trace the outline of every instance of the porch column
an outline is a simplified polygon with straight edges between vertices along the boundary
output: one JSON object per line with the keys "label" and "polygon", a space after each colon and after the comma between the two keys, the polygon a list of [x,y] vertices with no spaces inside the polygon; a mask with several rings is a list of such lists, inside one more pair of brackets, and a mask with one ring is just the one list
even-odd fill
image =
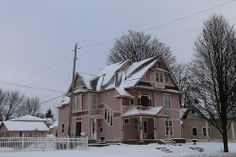
{"label": "porch column", "polygon": [[154,125],[153,123],[154,129],[154,138],[155,140],[158,139],[157,129],[156,122],[156,118],[153,118],[153,121]]}
{"label": "porch column", "polygon": [[94,128],[94,140],[98,139],[97,138],[97,119],[95,117],[93,123],[94,123],[93,128],[94,126],[93,130]]}
{"label": "porch column", "polygon": [[139,128],[140,132],[139,130],[140,136],[140,141],[143,141],[143,120],[141,115],[139,118]]}
{"label": "porch column", "polygon": [[206,136],[208,140],[210,139],[209,134],[209,130],[208,129],[209,127],[207,119],[206,122]]}

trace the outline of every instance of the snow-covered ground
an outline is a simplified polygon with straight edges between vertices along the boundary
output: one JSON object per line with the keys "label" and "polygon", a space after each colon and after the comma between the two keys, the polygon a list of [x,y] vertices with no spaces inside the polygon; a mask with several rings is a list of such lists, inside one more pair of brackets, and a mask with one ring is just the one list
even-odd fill
{"label": "snow-covered ground", "polygon": [[[105,147],[89,147],[89,150],[85,151],[84,150],[68,151],[60,151],[38,152],[4,152],[0,153],[0,157],[157,157],[161,156],[178,157],[186,157],[211,156],[211,157],[215,156],[220,157],[224,156],[231,157],[236,157],[236,143],[230,143],[229,145],[230,153],[225,154],[222,152],[223,148],[222,147],[222,143],[212,142],[208,142],[210,143],[198,143],[196,146],[191,143],[184,144],[180,146],[166,145],[153,144],[143,145],[128,145],[124,144],[118,145],[113,145]],[[204,152],[199,152],[195,150],[190,149],[189,147],[202,147],[204,150]],[[168,149],[174,152],[167,153],[161,150],[165,147]],[[161,149],[157,149],[160,148],[161,146]]]}

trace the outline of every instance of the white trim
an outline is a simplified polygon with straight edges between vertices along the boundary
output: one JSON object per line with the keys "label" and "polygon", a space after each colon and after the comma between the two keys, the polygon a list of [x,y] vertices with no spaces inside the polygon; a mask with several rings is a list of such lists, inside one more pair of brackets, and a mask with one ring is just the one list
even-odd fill
{"label": "white trim", "polygon": [[[198,135],[198,131],[197,127],[192,127],[191,132],[192,136],[197,137]],[[193,135],[193,128],[196,128],[196,135]]]}
{"label": "white trim", "polygon": [[[162,93],[162,97],[163,105],[162,104],[163,108],[170,108],[171,110],[172,106],[172,95],[169,93]],[[170,96],[170,106],[168,107],[165,106],[164,100],[164,96]]]}
{"label": "white trim", "polygon": [[[89,96],[91,96],[90,100],[91,104],[91,109],[93,110],[98,108],[98,98],[97,94],[93,93]],[[96,101],[95,108],[93,108],[93,96],[96,96]]]}
{"label": "white trim", "polygon": [[[173,119],[164,119],[164,127],[165,131],[165,136],[172,137],[174,136],[174,132],[173,125],[174,127],[173,123]],[[169,127],[169,122],[170,120],[172,124],[171,129],[172,127],[172,134],[166,134],[167,133],[166,130],[166,121],[168,121],[168,129]],[[168,132],[170,133],[170,131]]]}
{"label": "white trim", "polygon": [[232,139],[235,140],[234,125],[234,120],[233,122],[232,120],[231,125],[232,131],[231,129],[232,133]]}

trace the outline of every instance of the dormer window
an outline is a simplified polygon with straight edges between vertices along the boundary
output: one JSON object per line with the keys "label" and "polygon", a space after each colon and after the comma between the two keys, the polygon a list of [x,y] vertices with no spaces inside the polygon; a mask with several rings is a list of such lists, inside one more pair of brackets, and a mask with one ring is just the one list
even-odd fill
{"label": "dormer window", "polygon": [[163,72],[156,72],[156,82],[159,83],[163,83],[164,81],[164,76]]}

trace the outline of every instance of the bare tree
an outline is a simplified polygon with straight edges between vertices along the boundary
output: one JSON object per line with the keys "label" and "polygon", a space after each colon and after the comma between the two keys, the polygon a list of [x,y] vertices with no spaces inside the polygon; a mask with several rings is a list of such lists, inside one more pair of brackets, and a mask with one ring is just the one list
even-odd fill
{"label": "bare tree", "polygon": [[29,115],[36,116],[40,111],[41,106],[40,105],[40,99],[37,97],[28,97],[26,98],[25,98],[19,110],[20,115]]}
{"label": "bare tree", "polygon": [[143,32],[138,32],[129,30],[127,34],[123,34],[120,38],[115,40],[114,47],[110,50],[110,54],[108,55],[107,62],[109,64],[116,63],[122,61],[124,61],[128,59],[134,62],[140,61],[144,59],[161,55],[164,57],[171,68],[173,67],[176,61],[175,58],[172,54],[170,48],[155,38],[152,38],[150,34],[146,34]]}
{"label": "bare tree", "polygon": [[5,103],[5,99],[6,95],[0,88],[0,120],[3,120],[4,109],[6,105]]}
{"label": "bare tree", "polygon": [[217,15],[213,15],[210,19],[205,22],[202,33],[198,39],[195,43],[195,54],[193,62],[193,69],[194,79],[193,83],[195,92],[199,103],[196,104],[197,108],[206,115],[208,121],[216,127],[222,135],[224,146],[224,152],[228,152],[228,145],[227,132],[230,127],[231,121],[236,118],[236,51],[236,41],[235,32],[233,28],[226,20],[223,16]]}
{"label": "bare tree", "polygon": [[6,93],[6,97],[4,102],[6,106],[5,109],[6,111],[5,120],[8,120],[12,118],[16,117],[20,115],[20,112],[18,112],[21,107],[22,103],[24,99],[24,95],[20,94],[19,91],[7,91]]}
{"label": "bare tree", "polygon": [[176,79],[178,86],[179,87],[181,92],[180,99],[180,105],[183,107],[188,107],[188,105],[192,104],[193,100],[193,96],[191,91],[192,87],[191,81],[190,81],[192,76],[191,73],[190,67],[191,67],[190,63],[180,63],[176,65],[173,71],[173,73]]}

